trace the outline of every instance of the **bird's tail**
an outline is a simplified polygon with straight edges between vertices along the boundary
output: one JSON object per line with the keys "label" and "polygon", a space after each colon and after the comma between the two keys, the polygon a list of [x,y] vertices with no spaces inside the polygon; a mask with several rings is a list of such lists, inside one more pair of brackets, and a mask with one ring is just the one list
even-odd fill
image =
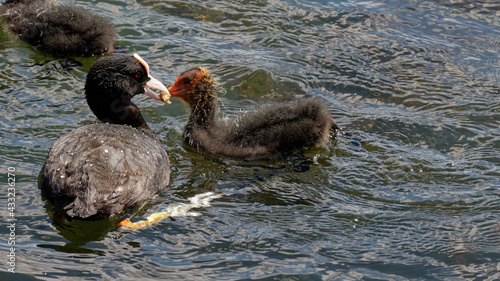
{"label": "bird's tail", "polygon": [[332,119],[331,121],[331,125],[330,130],[337,132],[335,131],[341,131],[342,129],[342,128],[338,126],[336,122]]}

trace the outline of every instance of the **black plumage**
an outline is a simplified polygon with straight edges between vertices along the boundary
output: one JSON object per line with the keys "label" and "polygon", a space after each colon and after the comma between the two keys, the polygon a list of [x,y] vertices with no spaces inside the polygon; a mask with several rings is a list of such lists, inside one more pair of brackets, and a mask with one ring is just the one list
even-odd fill
{"label": "black plumage", "polygon": [[5,25],[22,40],[30,44],[41,52],[57,57],[80,56],[95,56],[114,52],[114,45],[116,34],[113,23],[109,20],[103,17],[96,15],[82,7],[72,6],[58,3],[54,0],[8,0],[0,6],[0,11],[5,20]]}
{"label": "black plumage", "polygon": [[107,123],[87,125],[76,129],[58,139],[51,149],[41,172],[40,185],[42,193],[55,207],[55,211],[69,219],[101,219],[120,213],[123,209],[134,206],[151,198],[155,194],[169,185],[170,165],[168,156],[161,144],[150,130],[137,107],[130,99],[136,95],[145,93],[159,99],[149,88],[166,89],[161,83],[149,75],[147,64],[138,57],[134,58],[120,55],[102,58],[95,63],[88,73],[85,89],[87,101],[91,109],[100,120]]}
{"label": "black plumage", "polygon": [[199,152],[235,158],[252,158],[266,156],[282,152],[287,152],[315,146],[323,146],[329,138],[331,130],[340,129],[331,117],[322,101],[318,99],[308,99],[270,105],[265,106],[255,111],[245,113],[233,118],[221,119],[216,116],[216,94],[213,80],[208,70],[204,68],[195,68],[182,73],[169,88],[171,95],[182,99],[191,106],[191,114],[183,135],[187,144],[197,149]]}

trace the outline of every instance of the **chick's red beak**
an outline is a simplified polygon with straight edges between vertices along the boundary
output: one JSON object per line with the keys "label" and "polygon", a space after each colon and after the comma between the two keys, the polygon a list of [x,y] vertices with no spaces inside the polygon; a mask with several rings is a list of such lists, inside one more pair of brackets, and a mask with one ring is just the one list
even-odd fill
{"label": "chick's red beak", "polygon": [[180,85],[179,80],[179,78],[177,78],[175,82],[169,88],[168,86],[168,90],[171,96],[174,97],[179,97],[183,89]]}

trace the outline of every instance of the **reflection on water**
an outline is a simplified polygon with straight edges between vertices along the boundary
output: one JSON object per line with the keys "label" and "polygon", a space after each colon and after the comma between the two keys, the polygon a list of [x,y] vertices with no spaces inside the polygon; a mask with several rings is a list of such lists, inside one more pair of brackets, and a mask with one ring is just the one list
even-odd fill
{"label": "reflection on water", "polygon": [[[114,218],[97,222],[73,222],[61,225],[53,224],[37,185],[38,173],[54,140],[76,127],[96,121],[83,98],[84,79],[95,58],[73,58],[83,66],[68,69],[66,61],[43,56],[4,30],[0,30],[0,136],[1,182],[7,182],[6,167],[16,168],[16,259],[20,280],[77,277],[91,279],[121,279],[151,278],[201,280],[349,280],[370,279],[393,280],[424,279],[499,280],[500,206],[497,193],[500,186],[500,97],[500,4],[496,1],[407,1],[300,1],[286,0],[248,1],[75,1],[111,19],[117,26],[119,46],[130,53],[137,52],[149,63],[152,75],[168,84],[182,71],[198,65],[208,67],[220,80],[220,108],[225,117],[267,103],[314,95],[323,99],[343,131],[323,149],[313,149],[296,155],[251,161],[238,161],[200,155],[183,144],[181,135],[189,109],[175,98],[169,106],[137,96],[135,100],[149,124],[161,140],[173,163],[171,188],[157,195],[133,220],[140,221],[154,213],[185,204],[191,197],[208,192],[225,195],[211,201],[211,205],[193,208],[201,216],[185,216],[164,220],[139,230],[116,229]],[[0,237],[2,252],[8,252],[7,236]],[[7,200],[0,200],[0,208],[6,209]],[[0,279],[8,278],[2,270]]]}

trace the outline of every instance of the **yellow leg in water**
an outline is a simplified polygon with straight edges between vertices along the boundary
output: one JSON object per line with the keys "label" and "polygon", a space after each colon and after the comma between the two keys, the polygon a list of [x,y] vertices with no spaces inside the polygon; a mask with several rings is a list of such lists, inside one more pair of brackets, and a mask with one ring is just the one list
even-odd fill
{"label": "yellow leg in water", "polygon": [[126,219],[122,221],[118,224],[118,227],[124,227],[136,230],[143,228],[161,220],[165,218],[171,217],[170,216],[170,212],[162,212],[160,213],[154,213],[148,217],[146,221],[140,221],[133,223],[128,219]]}
{"label": "yellow leg in water", "polygon": [[213,199],[220,198],[223,194],[215,194],[212,192],[208,192],[206,193],[200,194],[190,198],[191,203],[187,204],[183,203],[179,205],[171,206],[164,212],[154,213],[147,217],[147,220],[139,221],[134,223],[127,219],[121,221],[118,225],[118,227],[123,227],[137,230],[143,228],[161,220],[169,217],[184,216],[197,216],[201,214],[194,212],[189,211],[194,208],[208,207],[210,206],[209,202]]}

